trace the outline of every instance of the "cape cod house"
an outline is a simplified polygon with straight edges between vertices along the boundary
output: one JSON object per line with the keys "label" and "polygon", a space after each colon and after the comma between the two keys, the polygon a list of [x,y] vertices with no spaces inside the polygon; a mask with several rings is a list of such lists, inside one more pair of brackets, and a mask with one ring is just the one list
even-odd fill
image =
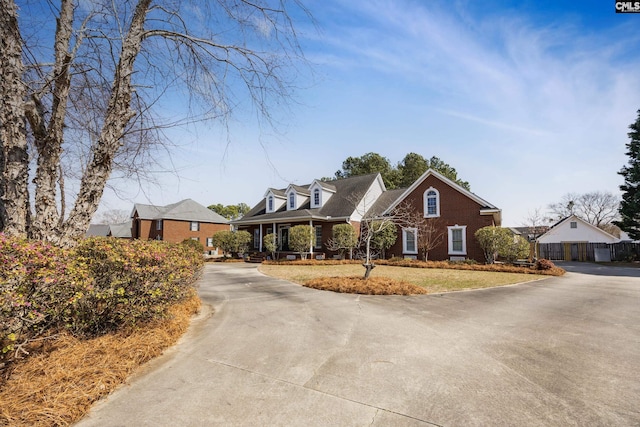
{"label": "cape cod house", "polygon": [[[282,189],[268,188],[262,200],[251,209],[243,218],[230,222],[239,230],[245,230],[253,234],[253,251],[263,252],[263,236],[274,232],[277,236],[279,256],[293,255],[288,246],[288,232],[291,227],[302,224],[311,226],[315,229],[316,239],[315,247],[308,249],[311,254],[335,255],[325,245],[332,236],[332,227],[337,224],[349,223],[359,232],[362,218],[388,214],[403,203],[413,207],[417,213],[425,218],[438,219],[437,223],[446,238],[435,248],[429,252],[429,259],[462,259],[471,258],[483,262],[483,252],[475,241],[474,234],[477,229],[490,225],[501,226],[501,210],[433,170],[427,170],[410,188],[387,190],[379,173],[328,181],[315,180],[309,185],[291,185]],[[421,256],[418,245],[418,229],[398,226],[397,233],[398,237],[393,247],[386,251],[386,256],[416,257]]]}

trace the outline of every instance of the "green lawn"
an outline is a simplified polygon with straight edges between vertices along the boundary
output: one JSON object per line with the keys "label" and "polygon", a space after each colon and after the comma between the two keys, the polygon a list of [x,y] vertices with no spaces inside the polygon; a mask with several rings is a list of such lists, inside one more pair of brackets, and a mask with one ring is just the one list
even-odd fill
{"label": "green lawn", "polygon": [[[446,269],[433,269],[413,268],[379,265],[371,272],[371,277],[384,277],[407,282],[426,288],[431,293],[446,292],[467,289],[475,289],[499,286],[538,280],[546,276],[526,274]],[[338,277],[363,276],[364,268],[356,263],[344,265],[313,266],[307,265],[261,265],[259,269],[264,274],[302,284],[309,279],[324,277]]]}

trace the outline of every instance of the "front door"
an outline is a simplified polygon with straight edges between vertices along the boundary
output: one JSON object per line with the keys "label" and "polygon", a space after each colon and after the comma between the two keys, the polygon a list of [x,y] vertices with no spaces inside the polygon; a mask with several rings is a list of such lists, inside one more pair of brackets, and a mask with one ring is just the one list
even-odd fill
{"label": "front door", "polygon": [[283,251],[289,251],[289,229],[288,227],[286,228],[281,228],[280,231],[280,250]]}

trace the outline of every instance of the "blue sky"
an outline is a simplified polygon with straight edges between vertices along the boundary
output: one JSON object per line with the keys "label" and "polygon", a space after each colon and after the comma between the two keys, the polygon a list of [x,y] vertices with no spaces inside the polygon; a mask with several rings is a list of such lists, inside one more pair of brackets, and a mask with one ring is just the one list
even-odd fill
{"label": "blue sky", "polygon": [[459,177],[470,183],[472,191],[503,210],[503,226],[522,226],[529,212],[557,201],[568,192],[609,191],[616,193],[623,180],[617,173],[626,162],[627,126],[635,121],[640,104],[640,14],[615,14],[613,1],[382,1],[329,0],[307,2],[319,29],[303,21],[299,25],[301,40],[307,59],[313,63],[314,78],[302,77],[296,103],[287,110],[273,110],[279,120],[277,132],[243,116],[230,123],[228,135],[216,124],[169,131],[168,136],[180,146],[171,156],[177,173],[159,175],[159,185],[145,185],[142,189],[116,182],[124,201],[107,191],[100,209],[131,209],[133,203],[169,204],[188,197],[205,204],[258,203],[268,187],[285,188],[289,183],[304,184],[324,176],[332,176],[347,156],[358,156],[376,151],[396,164],[409,152],[438,157],[457,169]]}

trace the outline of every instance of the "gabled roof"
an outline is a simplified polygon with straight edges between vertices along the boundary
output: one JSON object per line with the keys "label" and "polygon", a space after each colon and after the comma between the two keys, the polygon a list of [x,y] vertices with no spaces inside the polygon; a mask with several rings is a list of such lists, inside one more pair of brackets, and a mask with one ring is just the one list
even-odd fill
{"label": "gabled roof", "polygon": [[424,181],[430,176],[433,176],[482,206],[480,210],[481,215],[493,215],[496,223],[498,226],[501,222],[501,210],[494,205],[485,200],[473,193],[467,190],[455,182],[436,171],[432,169],[429,169],[409,187],[393,202],[387,207],[383,214],[387,214],[396,207],[420,185]]}
{"label": "gabled roof", "polygon": [[132,234],[131,233],[132,221],[128,221],[124,223],[114,224],[90,224],[89,228],[85,234],[86,237],[97,237],[95,236],[107,237],[109,236],[121,238],[131,238]]}
{"label": "gabled roof", "polygon": [[98,236],[103,237],[109,236],[110,232],[110,226],[107,224],[90,224],[88,229],[86,233],[85,234],[86,237],[94,237]]}
{"label": "gabled roof", "polygon": [[205,222],[227,224],[229,221],[217,213],[209,209],[190,199],[186,199],[179,202],[165,206],[161,206],[141,204],[135,204],[132,213],[132,218],[136,211],[141,219],[155,220],[160,219]]}
{"label": "gabled roof", "polygon": [[[380,175],[376,173],[329,181],[325,182],[326,188],[336,192],[319,208],[310,208],[309,200],[296,210],[286,210],[286,206],[282,206],[278,211],[271,213],[266,213],[266,204],[264,199],[254,206],[243,218],[231,222],[235,224],[267,223],[272,221],[287,220],[295,220],[339,218],[348,218],[354,213],[355,207],[378,179],[382,183]],[[295,186],[291,185],[282,190],[271,190],[275,191],[284,191],[290,187],[306,189],[306,195],[310,186]]]}
{"label": "gabled roof", "polygon": [[[566,227],[570,227],[570,222],[577,222],[588,229],[590,233],[594,233],[607,240],[614,242],[618,242],[620,239],[607,232],[584,220],[575,215],[571,215],[560,220],[549,228],[549,230],[538,238],[538,240],[545,240],[560,233],[558,230],[566,229]],[[579,236],[582,237],[582,232]]]}
{"label": "gabled roof", "polygon": [[309,188],[309,186],[300,186],[292,184],[290,184],[285,191],[285,192],[291,188],[294,189],[297,194],[308,196],[310,195]]}

